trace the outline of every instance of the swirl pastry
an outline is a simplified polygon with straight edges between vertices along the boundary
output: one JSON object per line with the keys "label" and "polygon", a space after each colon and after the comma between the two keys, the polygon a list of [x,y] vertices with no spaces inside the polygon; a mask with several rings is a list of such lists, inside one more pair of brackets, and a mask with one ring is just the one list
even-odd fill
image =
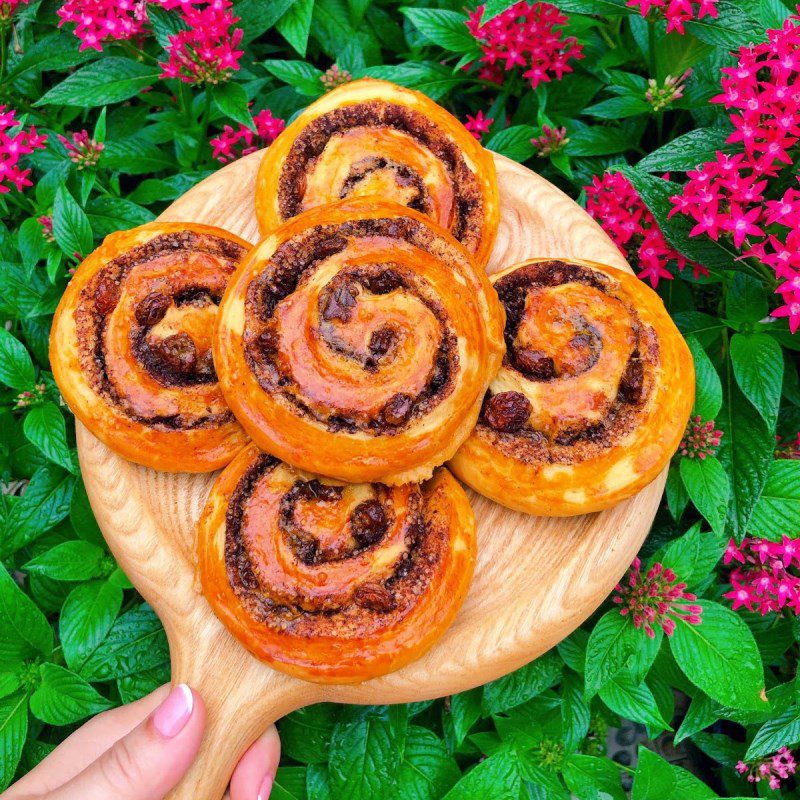
{"label": "swirl pastry", "polygon": [[427,479],[435,468],[453,455],[475,424],[486,387],[499,366],[503,349],[502,310],[485,274],[475,268],[461,246],[424,216],[394,203],[362,198],[313,209],[285,223],[253,250],[232,279],[221,303],[214,353],[223,393],[237,418],[259,447],[300,468],[348,481],[399,484]]}
{"label": "swirl pastry", "polygon": [[678,446],[694,400],[693,363],[687,346],[655,293],[633,275],[608,266],[586,262],[535,260],[513,266],[491,277],[506,312],[506,354],[503,365],[487,392],[477,427],[450,464],[455,474],[477,491],[502,504],[521,511],[551,516],[567,516],[605,509],[638,492],[661,472]]}
{"label": "swirl pastry", "polygon": [[476,556],[475,519],[464,491],[444,467],[427,483],[389,487],[378,484],[340,484],[291,467],[251,446],[242,451],[216,480],[199,525],[199,567],[203,591],[217,616],[251,653],[278,669],[308,680],[343,683],[361,681],[395,670],[422,655],[450,625],[467,592]]}
{"label": "swirl pastry", "polygon": [[499,225],[499,202],[493,158],[454,117],[423,94],[379,80],[363,79],[340,86],[309,106],[268,148],[261,163],[256,186],[256,213],[263,236],[286,220],[310,208],[349,197],[372,196],[395,201],[430,216],[466,247],[481,268],[487,263]]}
{"label": "swirl pastry", "polygon": [[226,465],[248,440],[227,406],[217,380],[210,346],[219,302],[226,284],[250,246],[243,239],[218,228],[188,223],[150,223],[129,231],[113,234],[78,267],[58,306],[51,331],[50,357],[56,382],[69,407],[87,428],[113,450],[132,461],[160,470],[206,472]]}

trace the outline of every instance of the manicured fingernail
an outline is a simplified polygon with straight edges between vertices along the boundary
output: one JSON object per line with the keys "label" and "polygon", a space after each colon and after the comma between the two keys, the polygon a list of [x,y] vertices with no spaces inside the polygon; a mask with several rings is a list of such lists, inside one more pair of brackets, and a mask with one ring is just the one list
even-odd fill
{"label": "manicured fingernail", "polygon": [[270,795],[273,782],[273,778],[271,775],[267,775],[262,782],[257,796],[257,800],[268,800]]}
{"label": "manicured fingernail", "polygon": [[173,738],[183,729],[191,716],[194,704],[194,700],[192,692],[188,685],[181,683],[173,688],[167,698],[156,710],[153,715],[153,726],[160,735],[165,738]]}

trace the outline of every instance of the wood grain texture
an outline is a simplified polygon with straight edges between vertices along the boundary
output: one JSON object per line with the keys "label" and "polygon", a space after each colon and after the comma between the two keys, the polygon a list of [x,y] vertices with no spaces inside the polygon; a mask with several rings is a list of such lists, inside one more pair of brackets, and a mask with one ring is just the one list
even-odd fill
{"label": "wood grain texture", "polygon": [[[214,476],[158,473],[118,458],[79,424],[78,447],[89,498],[106,539],[123,568],[163,621],[170,645],[174,682],[188,682],[202,693],[208,708],[209,725],[199,760],[172,796],[173,800],[219,800],[237,758],[270,722],[298,707],[323,700],[346,703],[390,703],[422,700],[462,691],[501,676],[525,664],[555,645],[598,607],[631,562],[651,526],[665,481],[665,474],[627,502],[605,512],[574,518],[541,518],[510,511],[470,492],[478,521],[479,554],[475,577],[465,604],[444,638],[423,658],[394,674],[353,686],[319,686],[282,675],[253,658],[224,630],[201,595],[195,573],[195,526]],[[571,257],[595,260],[628,269],[617,248],[580,207],[541,177],[505,158],[496,155],[502,210],[500,233],[489,264],[490,272],[529,257]],[[200,222],[222,226],[254,242],[258,236],[252,194],[260,154],[256,153],[223,168],[177,200],[160,219]]]}

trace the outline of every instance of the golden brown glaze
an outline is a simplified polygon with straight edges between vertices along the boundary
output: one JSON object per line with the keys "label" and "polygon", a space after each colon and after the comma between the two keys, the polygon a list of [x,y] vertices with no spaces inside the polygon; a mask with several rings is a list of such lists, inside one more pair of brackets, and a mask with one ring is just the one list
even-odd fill
{"label": "golden brown glaze", "polygon": [[220,620],[251,653],[280,670],[311,681],[342,683],[362,681],[394,670],[421,656],[450,625],[467,592],[476,556],[475,519],[464,491],[444,468],[426,483],[391,487],[378,484],[342,484],[292,468],[251,446],[239,454],[216,480],[199,525],[199,565],[203,592]]}
{"label": "golden brown glaze", "polygon": [[486,266],[497,232],[499,221],[499,201],[494,163],[491,157],[456,118],[422,94],[381,80],[363,79],[340,86],[310,105],[270,146],[263,157],[256,184],[256,212],[262,234],[266,235],[286,220],[311,208],[345,198],[366,196],[395,201],[430,216],[466,247],[480,267]]}
{"label": "golden brown glaze", "polygon": [[218,384],[211,349],[217,306],[229,279],[249,247],[245,241],[221,229],[188,223],[153,223],[109,236],[77,269],[58,306],[50,335],[50,357],[56,382],[71,410],[104,443],[130,460],[159,470],[205,472],[226,465],[248,440],[228,408]]}
{"label": "golden brown glaze", "polygon": [[288,221],[256,247],[233,277],[221,304],[214,354],[226,400],[246,430],[261,448],[300,468],[354,482],[373,481],[395,484],[423,480],[456,451],[475,423],[486,388],[502,357],[502,309],[483,272],[473,265],[465,249],[423,215],[393,203],[361,198],[316,208]]}
{"label": "golden brown glaze", "polygon": [[694,399],[694,371],[690,352],[655,292],[632,275],[611,267],[583,261],[533,260],[509,267],[490,278],[506,311],[506,356],[486,395],[477,428],[449,464],[456,475],[480,493],[510,508],[548,516],[566,516],[601,510],[633,495],[655,478],[672,457],[684,430]]}

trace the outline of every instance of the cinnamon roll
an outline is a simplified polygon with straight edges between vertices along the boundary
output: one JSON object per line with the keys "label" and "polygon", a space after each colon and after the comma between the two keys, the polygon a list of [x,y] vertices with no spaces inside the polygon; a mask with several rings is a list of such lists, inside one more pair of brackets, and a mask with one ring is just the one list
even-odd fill
{"label": "cinnamon roll", "polygon": [[394,203],[362,198],[315,208],[283,224],[251,252],[229,284],[221,304],[214,353],[224,395],[237,418],[259,447],[300,468],[345,480],[400,484],[429,478],[433,469],[451,457],[475,424],[486,387],[499,366],[504,345],[502,309],[484,273],[475,268],[465,250],[425,216]]}
{"label": "cinnamon roll", "polygon": [[499,200],[493,159],[455,117],[422,94],[381,80],[363,79],[340,86],[310,105],[268,148],[261,163],[256,186],[256,212],[262,234],[268,234],[284,221],[311,208],[348,197],[373,196],[395,201],[430,216],[466,247],[480,267],[486,266],[499,225]]}
{"label": "cinnamon roll", "polygon": [[159,470],[205,472],[226,465],[248,440],[229,409],[218,385],[211,344],[218,305],[228,280],[249,248],[248,243],[227,231],[204,225],[156,222],[110,236],[78,267],[57,308],[50,336],[50,355],[54,376],[64,398],[77,418],[106,445],[128,459]]}
{"label": "cinnamon roll", "polygon": [[522,511],[550,516],[567,516],[605,509],[636,493],[659,474],[677,448],[694,401],[693,363],[687,346],[655,292],[631,274],[601,264],[560,260],[531,260],[505,269],[490,278],[506,311],[505,336],[507,351],[501,368],[488,389],[476,429],[451,462],[453,472],[475,490],[504,505]]}
{"label": "cinnamon roll", "polygon": [[250,445],[217,477],[199,525],[199,568],[203,592],[219,619],[250,652],[279,670],[311,681],[343,683],[362,681],[397,669],[422,655],[450,625],[467,592],[476,556],[475,519],[463,489],[443,467],[426,483],[389,487],[378,484],[343,484],[293,468]]}

